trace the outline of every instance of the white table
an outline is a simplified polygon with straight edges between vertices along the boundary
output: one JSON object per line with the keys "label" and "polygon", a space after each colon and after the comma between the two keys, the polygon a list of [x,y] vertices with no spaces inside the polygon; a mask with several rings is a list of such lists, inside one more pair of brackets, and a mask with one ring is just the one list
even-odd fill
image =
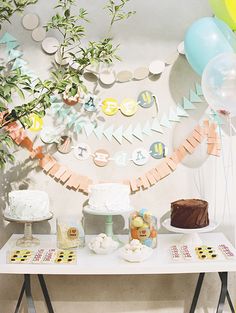
{"label": "white table", "polygon": [[[49,313],[54,313],[51,303],[44,279],[43,275],[49,275],[53,274],[64,275],[136,275],[144,274],[147,275],[166,274],[199,273],[199,277],[192,303],[189,313],[193,313],[196,307],[202,284],[205,273],[212,272],[219,273],[221,281],[221,289],[219,301],[217,309],[217,313],[222,313],[226,297],[233,313],[235,313],[227,288],[227,284],[228,272],[236,272],[236,260],[228,260],[221,258],[211,261],[196,260],[192,262],[173,262],[170,257],[169,250],[170,245],[177,244],[182,235],[172,234],[158,235],[158,247],[155,249],[152,257],[144,262],[140,263],[129,263],[120,258],[117,251],[110,255],[94,255],[87,247],[78,250],[78,261],[76,265],[71,264],[67,265],[59,264],[8,264],[6,258],[8,251],[18,249],[15,244],[20,235],[12,235],[0,251],[0,274],[24,274],[24,281],[15,312],[18,313],[24,291],[27,299],[29,313],[36,313],[31,292],[30,279],[30,274],[37,274],[45,299]],[[235,251],[232,245],[222,233],[204,233],[199,235],[205,245],[216,246],[220,244],[225,244]],[[40,248],[56,248],[56,235],[37,235],[41,242]],[[127,241],[128,237],[118,236],[122,240]],[[89,242],[91,236],[86,236],[86,242]],[[29,249],[36,251],[39,247]]]}

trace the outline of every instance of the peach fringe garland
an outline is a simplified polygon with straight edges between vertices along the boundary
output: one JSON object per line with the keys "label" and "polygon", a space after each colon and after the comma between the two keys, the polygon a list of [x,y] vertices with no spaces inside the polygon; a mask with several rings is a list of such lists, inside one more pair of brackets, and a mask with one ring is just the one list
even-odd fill
{"label": "peach fringe garland", "polygon": [[[221,148],[221,144],[220,139],[216,131],[217,125],[215,122],[210,123],[209,120],[205,120],[202,125],[197,125],[192,132],[176,150],[169,156],[163,159],[159,164],[148,171],[141,176],[121,181],[119,182],[129,185],[132,193],[136,192],[141,189],[146,189],[155,184],[176,170],[178,165],[188,154],[192,154],[198,145],[207,137],[207,152],[209,155],[220,156]],[[64,165],[57,162],[55,158],[52,155],[43,153],[43,147],[41,146],[34,148],[32,140],[26,136],[26,132],[21,126],[14,122],[4,128],[9,132],[9,134],[16,144],[27,149],[30,153],[30,158],[39,160],[39,165],[45,173],[53,178],[62,184],[67,188],[76,191],[80,191],[86,194],[88,193],[88,187],[94,182],[91,178],[77,174]]]}

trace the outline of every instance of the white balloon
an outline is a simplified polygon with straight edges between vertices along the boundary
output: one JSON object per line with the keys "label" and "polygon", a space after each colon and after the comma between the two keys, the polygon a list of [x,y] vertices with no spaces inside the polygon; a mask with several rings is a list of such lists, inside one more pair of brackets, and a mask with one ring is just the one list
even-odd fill
{"label": "white balloon", "polygon": [[210,61],[207,65],[203,73],[202,78],[202,88],[204,96],[210,107],[216,111],[221,110],[228,112],[232,116],[236,116],[236,54],[232,53],[224,53],[217,56]]}

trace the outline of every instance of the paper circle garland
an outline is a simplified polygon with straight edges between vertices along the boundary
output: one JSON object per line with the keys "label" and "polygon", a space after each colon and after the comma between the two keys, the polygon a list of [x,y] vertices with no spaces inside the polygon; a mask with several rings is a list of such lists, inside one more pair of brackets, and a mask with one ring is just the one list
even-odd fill
{"label": "paper circle garland", "polygon": [[46,144],[50,144],[58,141],[59,137],[60,137],[58,133],[55,129],[54,127],[45,127],[41,130],[40,135],[40,139]]}
{"label": "paper circle garland", "polygon": [[103,113],[109,116],[115,115],[118,112],[119,108],[118,101],[116,99],[112,98],[107,98],[103,100],[101,110],[102,108]]}
{"label": "paper circle garland", "polygon": [[148,77],[149,73],[149,69],[146,67],[140,67],[135,69],[133,74],[133,78],[137,80],[142,80]]}
{"label": "paper circle garland", "polygon": [[161,142],[154,142],[150,147],[150,154],[153,158],[157,159],[160,159],[166,157],[166,146]]}
{"label": "paper circle garland", "polygon": [[104,84],[107,85],[111,85],[116,81],[116,77],[114,73],[113,72],[105,71],[103,72],[99,75],[99,77],[100,81]]}
{"label": "paper circle garland", "polygon": [[147,163],[148,161],[150,156],[148,151],[146,149],[142,148],[137,148],[139,149],[134,150],[132,154],[132,160],[136,165],[141,166]]}
{"label": "paper circle garland", "polygon": [[31,35],[33,40],[37,42],[43,41],[44,40],[46,36],[46,32],[45,28],[41,27],[38,27],[33,30]]}
{"label": "paper circle garland", "polygon": [[65,154],[69,154],[72,149],[72,141],[71,137],[67,136],[61,136],[57,145],[57,149],[60,153]]}
{"label": "paper circle garland", "polygon": [[117,81],[123,83],[123,82],[127,82],[131,80],[133,77],[133,73],[131,71],[125,70],[123,71],[121,71],[117,73],[116,78]]}
{"label": "paper circle garland", "polygon": [[154,100],[152,92],[151,92],[147,90],[146,90],[144,91],[143,91],[139,94],[138,99],[138,103],[141,107],[145,108],[149,108],[152,107],[155,102],[155,100]]}
{"label": "paper circle garland", "polygon": [[128,157],[128,153],[124,151],[120,151],[116,153],[113,157],[113,159],[116,165],[122,167],[128,166],[127,165],[129,161]]}
{"label": "paper circle garland", "polygon": [[154,60],[156,61],[151,62],[149,66],[149,70],[152,74],[157,75],[161,73],[165,70],[165,64],[164,62],[159,60]]}
{"label": "paper circle garland", "polygon": [[96,165],[100,167],[102,167],[106,166],[109,162],[110,155],[107,150],[103,149],[99,149],[95,151],[94,155],[93,160],[95,164]]}
{"label": "paper circle garland", "polygon": [[43,119],[41,118],[37,115],[33,113],[31,115],[30,113],[30,118],[32,122],[32,126],[29,129],[30,131],[37,132],[41,130],[43,126]]}
{"label": "paper circle garland", "polygon": [[57,49],[58,51],[59,45],[60,45],[58,40],[56,38],[52,37],[46,37],[42,42],[42,49],[48,54],[52,54],[56,53]]}
{"label": "paper circle garland", "polygon": [[74,156],[79,160],[85,160],[89,158],[91,154],[91,150],[89,145],[85,143],[80,143],[75,147],[74,148]]}
{"label": "paper circle garland", "polygon": [[125,98],[121,103],[120,105],[120,109],[123,115],[124,114],[126,116],[131,116],[135,114],[138,108],[138,106],[137,102],[133,99],[129,98]]}
{"label": "paper circle garland", "polygon": [[28,30],[32,30],[36,28],[39,24],[39,19],[38,15],[31,13],[24,15],[22,19],[22,24],[24,28]]}

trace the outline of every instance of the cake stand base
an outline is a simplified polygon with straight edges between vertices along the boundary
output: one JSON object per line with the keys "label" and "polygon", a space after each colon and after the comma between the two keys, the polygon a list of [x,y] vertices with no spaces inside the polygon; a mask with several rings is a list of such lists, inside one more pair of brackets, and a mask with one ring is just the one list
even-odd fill
{"label": "cake stand base", "polygon": [[162,223],[162,224],[166,229],[172,232],[183,234],[181,238],[179,239],[178,243],[183,244],[198,246],[198,245],[202,245],[202,241],[199,234],[202,233],[204,233],[212,231],[218,227],[220,225],[213,221],[211,221],[209,225],[205,227],[196,229],[187,229],[179,228],[171,226],[171,223],[169,218]]}
{"label": "cake stand base", "polygon": [[17,240],[16,245],[22,247],[27,247],[36,246],[40,244],[40,240],[32,236],[32,223],[28,222],[24,224],[24,236],[21,238]]}
{"label": "cake stand base", "polygon": [[109,212],[109,215],[107,211],[107,210],[104,209],[104,211],[95,211],[90,209],[89,206],[85,206],[83,210],[84,212],[88,214],[100,216],[104,216],[105,218],[105,234],[121,244],[124,244],[114,235],[113,228],[113,216],[120,215],[127,213],[131,213],[133,210],[133,208],[131,208],[125,211],[119,211]]}
{"label": "cake stand base", "polygon": [[40,244],[40,240],[32,236],[32,224],[36,222],[39,222],[48,220],[52,219],[53,215],[51,212],[49,215],[45,217],[40,219],[28,220],[29,221],[24,220],[20,220],[10,216],[6,214],[4,214],[4,219],[7,221],[11,222],[15,222],[19,223],[24,224],[24,236],[21,238],[17,240],[16,245],[20,247],[24,247],[26,248],[36,246]]}

